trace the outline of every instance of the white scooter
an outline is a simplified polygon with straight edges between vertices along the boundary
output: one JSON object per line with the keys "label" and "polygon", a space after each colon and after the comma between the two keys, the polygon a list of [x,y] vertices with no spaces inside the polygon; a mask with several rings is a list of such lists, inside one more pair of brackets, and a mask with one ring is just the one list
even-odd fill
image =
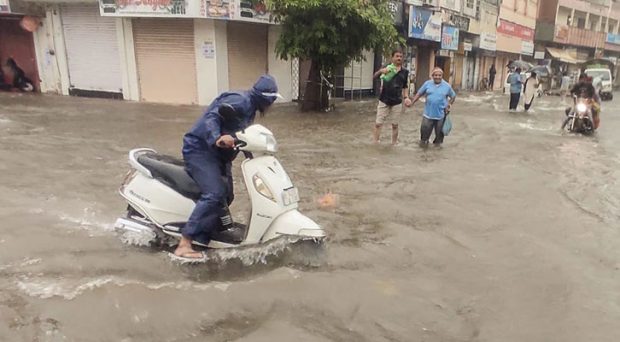
{"label": "white scooter", "polygon": [[[304,240],[322,240],[326,235],[325,231],[312,220],[298,211],[299,194],[282,166],[272,154],[277,153],[277,144],[272,132],[260,125],[256,124],[236,133],[236,148],[244,154],[246,158],[241,164],[242,172],[251,203],[251,215],[248,225],[239,225],[227,230],[215,232],[207,246],[194,241],[198,245],[211,248],[227,248],[264,243],[279,237],[287,237]],[[133,233],[147,236],[148,242],[169,243],[176,241],[181,235],[181,230],[194,208],[195,202],[201,195],[198,186],[185,170],[183,160],[159,154],[154,149],[140,148],[129,151],[129,162],[132,168],[120,188],[120,194],[128,201],[127,215],[116,220],[115,229],[123,233]],[[223,114],[220,107],[220,115],[230,115],[231,107]]]}

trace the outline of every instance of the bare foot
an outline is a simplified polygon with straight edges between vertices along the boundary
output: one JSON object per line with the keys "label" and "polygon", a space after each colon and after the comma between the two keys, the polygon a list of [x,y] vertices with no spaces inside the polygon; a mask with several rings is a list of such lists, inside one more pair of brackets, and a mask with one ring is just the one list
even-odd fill
{"label": "bare foot", "polygon": [[174,255],[178,257],[189,259],[200,259],[204,258],[204,254],[202,252],[196,251],[191,248],[191,246],[183,246],[179,245],[174,252]]}

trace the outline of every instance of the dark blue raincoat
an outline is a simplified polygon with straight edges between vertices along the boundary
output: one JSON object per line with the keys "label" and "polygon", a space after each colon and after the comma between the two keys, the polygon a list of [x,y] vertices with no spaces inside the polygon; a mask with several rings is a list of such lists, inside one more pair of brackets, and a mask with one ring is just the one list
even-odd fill
{"label": "dark blue raincoat", "polygon": [[[183,141],[183,154],[187,171],[199,186],[202,194],[196,204],[195,208],[182,231],[184,237],[204,243],[209,241],[210,233],[221,226],[220,216],[234,198],[231,167],[232,162],[236,156],[236,152],[231,149],[224,149],[216,146],[216,141],[223,135],[232,135],[251,124],[255,117],[256,111],[263,111],[276,100],[277,86],[272,76],[262,75],[250,90],[245,92],[225,92],[215,99],[208,107],[202,116],[185,135]],[[241,117],[239,121],[224,122],[218,113],[219,106],[224,103],[232,105]]]}

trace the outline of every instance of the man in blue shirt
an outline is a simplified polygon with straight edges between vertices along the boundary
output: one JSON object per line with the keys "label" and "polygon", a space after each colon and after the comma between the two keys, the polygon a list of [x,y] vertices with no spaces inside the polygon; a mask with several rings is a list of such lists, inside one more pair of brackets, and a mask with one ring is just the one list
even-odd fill
{"label": "man in blue shirt", "polygon": [[432,73],[432,79],[425,82],[414,97],[412,101],[414,105],[422,96],[426,96],[426,102],[421,125],[420,132],[421,136],[420,145],[424,147],[428,146],[429,140],[434,128],[435,131],[435,137],[433,144],[437,146],[443,144],[444,135],[442,131],[445,118],[456,98],[456,94],[448,82],[443,79],[443,70],[437,66]]}
{"label": "man in blue shirt", "polygon": [[520,98],[522,87],[523,82],[521,78],[521,68],[516,68],[515,72],[509,75],[508,80],[509,85],[510,83],[510,98],[509,111],[516,111]]}

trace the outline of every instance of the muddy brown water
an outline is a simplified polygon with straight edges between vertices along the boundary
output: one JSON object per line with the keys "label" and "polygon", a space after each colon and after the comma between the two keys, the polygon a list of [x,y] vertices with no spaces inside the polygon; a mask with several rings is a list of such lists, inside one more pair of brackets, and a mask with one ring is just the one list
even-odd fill
{"label": "muddy brown water", "polygon": [[[507,98],[498,94],[460,95],[453,110],[454,129],[443,148],[423,150],[416,145],[422,104],[407,113],[401,123],[401,145],[369,144],[376,100],[341,105],[334,113],[301,114],[291,105],[280,106],[259,122],[274,131],[280,147],[278,157],[301,192],[300,210],[324,227],[330,236],[316,264],[313,247],[277,244],[241,252],[214,253],[212,262],[198,267],[173,263],[163,251],[125,245],[112,230],[113,221],[124,212],[125,204],[116,191],[128,169],[127,151],[136,147],[150,147],[167,154],[180,155],[181,137],[200,113],[200,108],[52,96],[34,96],[0,93],[0,341],[410,341],[620,341],[620,268],[619,101],[605,102],[601,128],[594,138],[560,133],[562,106],[557,96],[536,100],[533,113],[507,113]],[[249,205],[236,169],[237,198],[232,211],[237,219],[247,216]],[[337,207],[322,211],[315,201],[329,191],[340,196]],[[389,141],[389,130],[384,128],[383,141]]]}

